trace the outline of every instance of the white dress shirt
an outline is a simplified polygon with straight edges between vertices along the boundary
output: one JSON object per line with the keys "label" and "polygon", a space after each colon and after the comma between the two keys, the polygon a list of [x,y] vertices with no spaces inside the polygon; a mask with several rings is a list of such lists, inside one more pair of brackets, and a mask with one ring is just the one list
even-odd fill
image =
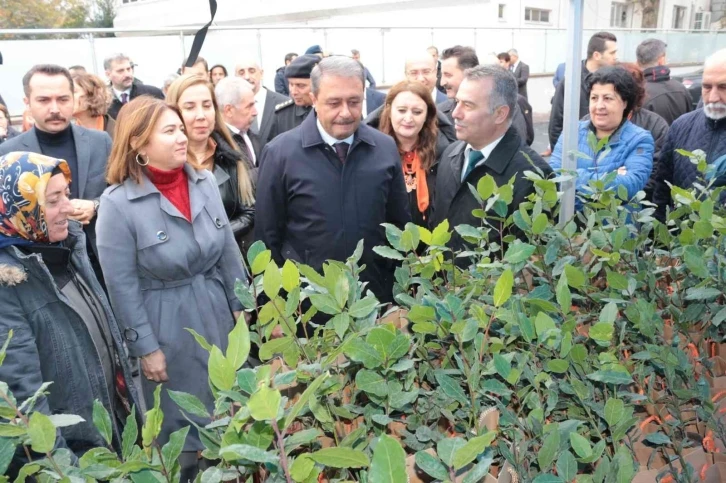
{"label": "white dress shirt", "polygon": [[267,90],[262,86],[254,97],[256,110],[257,110],[257,114],[256,118],[257,126],[259,129],[261,126],[266,100]]}
{"label": "white dress shirt", "polygon": [[337,143],[344,142],[349,143],[349,150],[354,140],[354,134],[353,134],[346,138],[341,140],[335,138],[326,132],[318,118],[317,123],[317,127],[319,131],[324,142],[332,147]]}
{"label": "white dress shirt", "polygon": [[250,139],[247,132],[242,133],[239,129],[227,123],[225,123],[229,130],[234,134],[240,135],[243,139],[250,154],[252,163],[257,167],[257,161],[255,153]]}
{"label": "white dress shirt", "polygon": [[[475,166],[479,166],[484,163],[485,163],[493,151],[502,139],[503,139],[504,135],[503,135],[497,139],[480,150],[484,157]],[[464,182],[464,175],[467,171],[469,160],[469,153],[475,149],[468,143],[464,153],[464,162],[462,168],[461,177],[461,181]]]}

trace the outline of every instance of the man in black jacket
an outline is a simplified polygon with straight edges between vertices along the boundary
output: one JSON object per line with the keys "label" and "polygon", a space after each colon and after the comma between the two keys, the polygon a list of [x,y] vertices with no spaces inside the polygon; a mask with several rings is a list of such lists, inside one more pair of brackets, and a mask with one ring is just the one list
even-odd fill
{"label": "man in black jacket", "polygon": [[[466,71],[457,94],[458,103],[453,115],[456,123],[457,141],[442,154],[437,175],[435,208],[433,218],[434,226],[448,219],[451,228],[464,224],[480,226],[485,222],[472,214],[472,210],[483,208],[471,192],[468,185],[476,186],[479,180],[490,174],[499,186],[508,183],[511,178],[515,177],[512,203],[509,207],[507,216],[511,215],[534,190],[533,184],[523,176],[524,170],[541,171],[548,177],[553,171],[543,159],[523,142],[511,124],[514,112],[518,109],[517,104],[518,86],[512,74],[500,66],[482,65]],[[498,221],[487,220],[494,229],[490,231],[490,241],[501,244]],[[465,248],[465,241],[455,232],[449,245],[454,251]]]}
{"label": "man in black jacket", "polygon": [[[679,149],[688,151],[703,150],[708,165],[723,164],[723,158],[726,154],[726,93],[722,87],[726,82],[726,49],[722,49],[711,55],[705,62],[702,83],[702,95],[704,107],[683,115],[674,122],[669,130],[655,179],[655,189],[652,201],[657,205],[655,217],[663,222],[667,207],[672,204],[670,183],[675,186],[686,189],[692,188],[695,183],[706,184],[696,165],[687,157],[675,151]],[[723,177],[725,173],[717,173],[716,176]]]}
{"label": "man in black jacket", "polygon": [[289,91],[288,82],[285,76],[285,70],[288,65],[298,57],[298,54],[294,53],[289,53],[285,55],[284,62],[284,66],[277,69],[274,83],[276,92],[285,96],[289,96]]}
{"label": "man in black jacket", "polygon": [[680,116],[692,110],[692,99],[690,94],[682,83],[670,78],[670,70],[666,65],[666,43],[658,39],[646,39],[638,46],[636,51],[637,63],[642,70],[646,81],[646,98],[644,108],[660,115],[670,125]]}
{"label": "man in black jacket", "polygon": [[[582,63],[582,73],[580,93],[580,103],[578,119],[582,118],[589,113],[589,96],[587,80],[590,74],[605,66],[611,66],[617,63],[617,37],[610,32],[600,32],[595,34],[590,38],[587,50],[587,60]],[[549,124],[549,141],[552,148],[556,145],[562,131],[564,122],[564,93],[566,80],[562,80],[557,87],[553,101]]]}
{"label": "man in black jacket", "polygon": [[139,82],[134,82],[134,66],[128,56],[119,53],[110,56],[104,60],[104,65],[105,73],[110,82],[110,86],[113,98],[111,105],[109,106],[108,113],[115,120],[121,107],[130,101],[142,95],[148,95],[163,100],[164,96],[161,90],[153,86],[146,85]]}
{"label": "man in black jacket", "polygon": [[278,265],[291,258],[319,270],[327,259],[343,261],[353,253],[360,239],[364,240],[364,248],[361,263],[367,265],[361,276],[381,302],[391,302],[394,264],[372,252],[375,246],[387,244],[383,222],[402,227],[411,220],[408,200],[399,153],[394,140],[361,122],[362,99],[364,94],[364,74],[360,63],[347,57],[337,56],[324,59],[313,69],[311,79],[315,110],[298,127],[281,134],[265,146],[261,155],[256,204],[257,214],[255,231],[256,237],[267,245]]}

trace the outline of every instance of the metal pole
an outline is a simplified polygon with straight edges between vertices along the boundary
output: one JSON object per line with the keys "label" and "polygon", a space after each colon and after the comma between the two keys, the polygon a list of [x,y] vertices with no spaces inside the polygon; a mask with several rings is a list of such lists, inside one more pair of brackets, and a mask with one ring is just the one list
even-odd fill
{"label": "metal pole", "polygon": [[386,51],[385,46],[385,29],[380,29],[381,39],[381,75],[382,81],[381,79],[381,84],[386,84],[385,56]]}
{"label": "metal pole", "polygon": [[261,30],[258,29],[257,32],[258,52],[258,60],[261,66],[263,64],[262,49]]}
{"label": "metal pole", "polygon": [[91,53],[93,73],[98,76],[98,71],[97,56],[95,46],[95,39],[93,34],[91,33],[88,38],[89,40],[89,44]]}
{"label": "metal pole", "polygon": [[[564,104],[564,117],[562,137],[563,147],[562,168],[566,171],[575,171],[577,164],[577,159],[575,155],[578,149],[578,133],[581,79],[581,65],[583,14],[583,0],[570,0],[570,5],[568,16]],[[575,202],[575,188],[574,179],[563,183],[562,188],[564,192],[561,200],[560,213],[560,225],[564,226],[574,216]]]}
{"label": "metal pole", "polygon": [[181,53],[182,55],[181,60],[178,65],[183,65],[184,62],[186,58],[186,53],[185,44],[184,33],[183,31],[179,31],[180,43]]}

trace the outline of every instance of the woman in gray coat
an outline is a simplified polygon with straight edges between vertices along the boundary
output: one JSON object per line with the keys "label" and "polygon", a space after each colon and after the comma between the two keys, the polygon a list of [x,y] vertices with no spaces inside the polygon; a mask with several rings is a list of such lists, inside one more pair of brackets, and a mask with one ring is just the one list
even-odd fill
{"label": "woman in gray coat", "polygon": [[[119,321],[131,356],[140,357],[143,374],[142,389],[147,402],[151,400],[157,384],[164,383],[165,389],[190,393],[199,398],[211,412],[215,403],[209,387],[207,364],[209,355],[186,329],[192,329],[206,338],[209,343],[226,350],[227,337],[242,309],[233,292],[236,281],[247,277],[214,177],[206,170],[196,171],[187,161],[187,140],[181,118],[176,108],[143,95],[124,106],[118,115],[116,136],[107,171],[110,186],[102,196],[97,222],[98,250],[112,305]],[[189,424],[166,391],[162,391],[161,406],[165,416],[160,440],[163,445],[170,433]],[[182,458],[182,481],[193,480],[197,469],[196,451],[204,449],[193,426],[186,441]],[[197,424],[209,423],[200,419]]]}

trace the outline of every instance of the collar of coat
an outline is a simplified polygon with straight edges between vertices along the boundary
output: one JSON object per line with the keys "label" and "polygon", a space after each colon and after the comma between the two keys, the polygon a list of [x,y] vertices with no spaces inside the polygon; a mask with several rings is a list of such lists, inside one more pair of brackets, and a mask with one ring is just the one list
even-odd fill
{"label": "collar of coat", "polygon": [[[497,174],[501,175],[505,170],[515,155],[520,149],[522,142],[514,127],[510,126],[502,139],[485,161],[484,165]],[[463,165],[463,157],[467,144],[465,141],[458,141],[452,149],[449,155],[453,167],[458,167],[460,172]],[[480,169],[480,166],[474,169]]]}
{"label": "collar of coat", "polygon": [[[129,177],[124,183],[126,189],[127,199],[132,200],[136,199],[155,193],[159,193],[159,191],[144,173],[141,182],[137,183]],[[184,169],[188,177],[193,183],[197,184],[198,182],[207,178],[208,171],[204,170],[200,171],[195,170],[190,164],[185,162]]]}
{"label": "collar of coat", "polygon": [[[6,248],[6,252],[10,256],[6,258],[13,261],[6,263],[0,263],[0,286],[8,286],[10,287],[19,285],[27,281],[28,277],[27,273],[23,265],[23,260],[29,259],[36,255],[29,255],[24,253],[14,246]],[[63,244],[73,252],[78,249],[78,242],[83,236],[83,232],[82,225],[78,222],[69,219],[68,224],[68,237]]]}
{"label": "collar of coat", "polygon": [[[317,114],[313,111],[305,119],[301,125],[302,147],[307,148],[326,144],[319,132],[317,126]],[[373,135],[376,130],[361,122],[354,134],[354,140],[351,149],[362,142],[373,146],[377,146]]]}

